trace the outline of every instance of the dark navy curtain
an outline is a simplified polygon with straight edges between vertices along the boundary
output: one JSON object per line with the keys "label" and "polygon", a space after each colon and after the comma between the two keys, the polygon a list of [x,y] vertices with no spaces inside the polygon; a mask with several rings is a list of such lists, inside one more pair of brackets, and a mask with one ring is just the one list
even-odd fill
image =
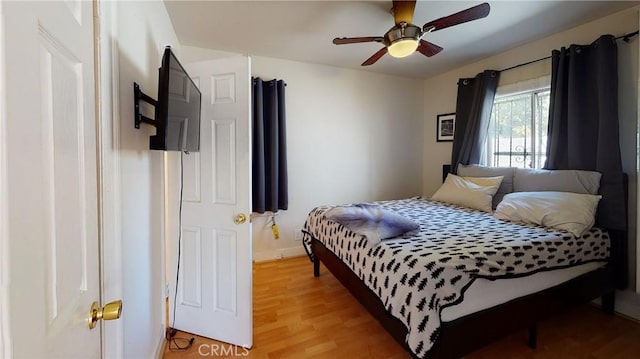
{"label": "dark navy curtain", "polygon": [[552,73],[546,169],[573,169],[598,171],[602,174],[600,193],[603,197],[599,206],[598,225],[612,230],[626,230],[626,211],[621,156],[619,141],[617,46],[615,38],[611,35],[604,35],[589,45],[573,45],[552,52]]}
{"label": "dark navy curtain", "polygon": [[275,212],[288,209],[288,187],[286,141],[286,130],[285,83],[281,80],[264,81],[258,77],[252,79],[252,135],[253,139],[252,178],[252,212],[263,213],[267,211]]}
{"label": "dark navy curtain", "polygon": [[479,163],[487,133],[494,99],[498,83],[500,72],[493,70],[486,70],[473,78],[459,79],[458,88],[455,125],[451,165],[451,173],[457,173],[457,168],[460,163],[466,165]]}
{"label": "dark navy curtain", "polygon": [[608,229],[611,239],[611,255],[616,281],[616,288],[622,289],[627,287],[627,213],[625,193],[625,183],[620,152],[618,113],[618,50],[615,38],[610,35],[603,35],[590,45],[573,45],[552,52],[551,97],[549,107],[549,126],[547,134],[547,161],[544,168],[553,169],[576,169],[597,171],[602,173],[599,192],[602,196],[598,209],[597,225]]}

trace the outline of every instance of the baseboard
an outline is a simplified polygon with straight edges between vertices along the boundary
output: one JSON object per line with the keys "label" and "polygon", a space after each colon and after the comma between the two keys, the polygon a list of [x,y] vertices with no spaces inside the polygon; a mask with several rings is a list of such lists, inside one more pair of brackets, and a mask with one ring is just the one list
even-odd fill
{"label": "baseboard", "polygon": [[[623,291],[616,291],[615,306],[615,311],[616,313],[629,318],[640,321],[640,294],[628,289]],[[592,303],[601,306],[601,298],[596,298]]]}
{"label": "baseboard", "polygon": [[159,336],[160,340],[157,346],[155,355],[154,356],[155,359],[162,359],[164,355],[165,349],[166,344],[167,342],[165,334],[167,329],[163,326],[161,331],[161,335]]}
{"label": "baseboard", "polygon": [[293,247],[253,253],[253,262],[262,262],[269,261],[286,258],[307,255],[304,249],[301,244],[299,247]]}
{"label": "baseboard", "polygon": [[615,311],[625,316],[638,320],[640,320],[640,294],[630,290],[625,290],[623,291],[617,291],[616,296]]}

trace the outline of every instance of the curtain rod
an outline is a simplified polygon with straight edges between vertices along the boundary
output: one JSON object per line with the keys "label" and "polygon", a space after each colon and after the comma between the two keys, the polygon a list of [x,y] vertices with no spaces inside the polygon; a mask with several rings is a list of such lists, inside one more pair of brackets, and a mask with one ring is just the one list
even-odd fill
{"label": "curtain rod", "polygon": [[[551,58],[553,56],[548,56],[546,57],[545,57],[534,60],[516,65],[507,68],[502,70],[500,70],[500,72],[504,72],[510,70],[528,65],[538,62],[546,60]],[[637,30],[634,32],[630,33],[616,37],[615,36],[615,40],[617,40],[621,39],[626,42],[629,42],[632,37],[639,35],[639,31]]]}

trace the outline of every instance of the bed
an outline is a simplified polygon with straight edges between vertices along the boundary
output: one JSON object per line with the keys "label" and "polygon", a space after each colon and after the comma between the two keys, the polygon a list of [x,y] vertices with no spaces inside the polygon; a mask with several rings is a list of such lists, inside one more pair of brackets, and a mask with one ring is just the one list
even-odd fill
{"label": "bed", "polygon": [[536,322],[575,305],[601,296],[604,311],[613,312],[615,281],[620,266],[612,259],[620,257],[624,232],[608,231],[594,227],[577,237],[565,231],[529,224],[516,223],[498,219],[492,214],[458,205],[417,197],[405,199],[372,203],[378,208],[398,214],[419,224],[420,229],[374,243],[344,225],[328,218],[326,214],[337,206],[320,206],[311,211],[304,226],[304,243],[314,264],[314,275],[318,276],[321,261],[380,322],[387,331],[415,357],[457,358],[520,328],[529,328],[529,346],[536,347]]}

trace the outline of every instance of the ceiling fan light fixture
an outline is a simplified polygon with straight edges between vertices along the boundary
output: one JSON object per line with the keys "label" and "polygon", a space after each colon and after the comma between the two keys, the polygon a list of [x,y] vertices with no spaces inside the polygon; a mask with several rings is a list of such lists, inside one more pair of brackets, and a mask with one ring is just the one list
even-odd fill
{"label": "ceiling fan light fixture", "polygon": [[418,46],[418,41],[413,38],[404,38],[406,39],[401,39],[394,42],[390,44],[387,48],[390,55],[396,58],[403,58],[408,56],[415,52]]}
{"label": "ceiling fan light fixture", "polygon": [[444,50],[440,46],[421,39],[424,34],[444,29],[488,16],[491,7],[487,2],[429,22],[420,27],[412,24],[415,7],[417,0],[394,0],[392,9],[395,25],[386,32],[383,37],[370,37],[334,38],[333,43],[337,45],[353,43],[370,42],[384,43],[385,47],[380,49],[360,65],[368,66],[373,64],[387,53],[396,58],[404,58],[417,51],[427,57],[433,56]]}

